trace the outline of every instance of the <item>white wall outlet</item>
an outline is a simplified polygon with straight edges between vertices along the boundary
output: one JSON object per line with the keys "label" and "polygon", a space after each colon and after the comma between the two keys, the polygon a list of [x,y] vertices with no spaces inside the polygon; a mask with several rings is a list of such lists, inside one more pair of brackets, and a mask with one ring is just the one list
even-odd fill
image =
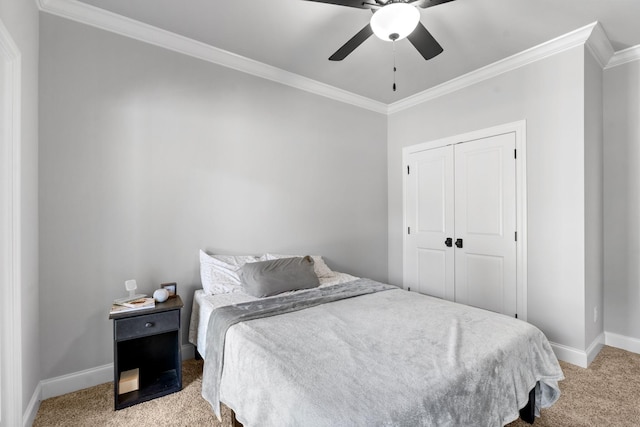
{"label": "white wall outlet", "polygon": [[598,307],[596,307],[598,306],[594,307],[593,316],[594,320],[593,320],[595,324],[598,320]]}

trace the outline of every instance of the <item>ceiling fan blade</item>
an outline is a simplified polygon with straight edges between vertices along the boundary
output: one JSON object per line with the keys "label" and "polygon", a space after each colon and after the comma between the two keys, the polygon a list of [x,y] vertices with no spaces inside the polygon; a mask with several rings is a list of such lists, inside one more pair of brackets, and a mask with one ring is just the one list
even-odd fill
{"label": "ceiling fan blade", "polygon": [[454,0],[419,0],[413,3],[422,8],[427,8],[452,1]]}
{"label": "ceiling fan blade", "polygon": [[348,41],[329,58],[329,60],[334,61],[341,61],[347,56],[368,38],[373,34],[373,32],[370,25],[368,24]]}
{"label": "ceiling fan blade", "polygon": [[407,38],[425,59],[428,60],[438,55],[443,52],[443,48],[440,45],[424,26],[423,24],[419,22],[416,28]]}
{"label": "ceiling fan blade", "polygon": [[357,8],[366,9],[370,9],[372,5],[366,3],[362,0],[305,0],[307,1],[311,1],[330,4],[338,5]]}

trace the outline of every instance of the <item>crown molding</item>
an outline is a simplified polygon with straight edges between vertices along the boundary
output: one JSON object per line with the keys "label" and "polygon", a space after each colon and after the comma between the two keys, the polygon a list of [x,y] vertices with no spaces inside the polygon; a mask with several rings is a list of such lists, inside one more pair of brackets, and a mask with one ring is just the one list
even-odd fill
{"label": "crown molding", "polygon": [[598,62],[601,68],[605,68],[615,53],[613,48],[602,26],[599,22],[595,22],[591,33],[584,44]]}
{"label": "crown molding", "polygon": [[584,44],[604,70],[630,62],[640,60],[640,45],[617,52],[614,51],[601,25],[595,22],[571,32],[428,89],[388,105],[318,81],[232,53],[192,39],[83,3],[77,0],[36,0],[41,11],[78,22],[219,65],[348,104],[383,114],[392,114],[464,88],[545,58]]}
{"label": "crown molding", "polygon": [[640,45],[635,45],[637,46],[630,47],[615,53],[604,69],[608,69],[631,62],[636,61],[640,61]]}
{"label": "crown molding", "polygon": [[[392,114],[415,106],[425,102],[456,91],[496,76],[513,70],[556,54],[585,44],[593,32],[594,28],[599,27],[599,23],[595,22],[559,37],[473,71],[391,104],[388,107],[388,114]],[[593,48],[600,54],[601,47]]]}
{"label": "crown molding", "polygon": [[209,62],[282,84],[345,103],[383,114],[387,114],[387,105],[382,103],[288,71],[259,62],[159,28],[110,12],[76,0],[36,0],[40,11],[68,19],[180,53]]}

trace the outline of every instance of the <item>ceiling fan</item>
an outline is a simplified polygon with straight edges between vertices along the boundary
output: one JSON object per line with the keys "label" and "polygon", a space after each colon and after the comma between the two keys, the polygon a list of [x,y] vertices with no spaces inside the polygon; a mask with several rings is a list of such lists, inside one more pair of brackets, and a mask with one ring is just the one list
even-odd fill
{"label": "ceiling fan", "polygon": [[328,58],[332,61],[341,61],[373,34],[386,41],[396,41],[406,37],[426,60],[430,59],[441,53],[443,49],[440,45],[424,26],[419,22],[420,14],[416,7],[427,8],[454,0],[306,0],[364,9],[370,9],[373,13],[370,23],[366,26]]}

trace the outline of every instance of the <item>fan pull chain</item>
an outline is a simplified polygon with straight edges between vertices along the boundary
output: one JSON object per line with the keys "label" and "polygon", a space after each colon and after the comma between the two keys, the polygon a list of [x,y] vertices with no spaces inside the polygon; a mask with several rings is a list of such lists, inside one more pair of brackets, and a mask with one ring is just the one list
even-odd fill
{"label": "fan pull chain", "polygon": [[395,39],[392,40],[393,50],[393,86],[392,86],[394,93],[396,90],[396,58],[395,43]]}

